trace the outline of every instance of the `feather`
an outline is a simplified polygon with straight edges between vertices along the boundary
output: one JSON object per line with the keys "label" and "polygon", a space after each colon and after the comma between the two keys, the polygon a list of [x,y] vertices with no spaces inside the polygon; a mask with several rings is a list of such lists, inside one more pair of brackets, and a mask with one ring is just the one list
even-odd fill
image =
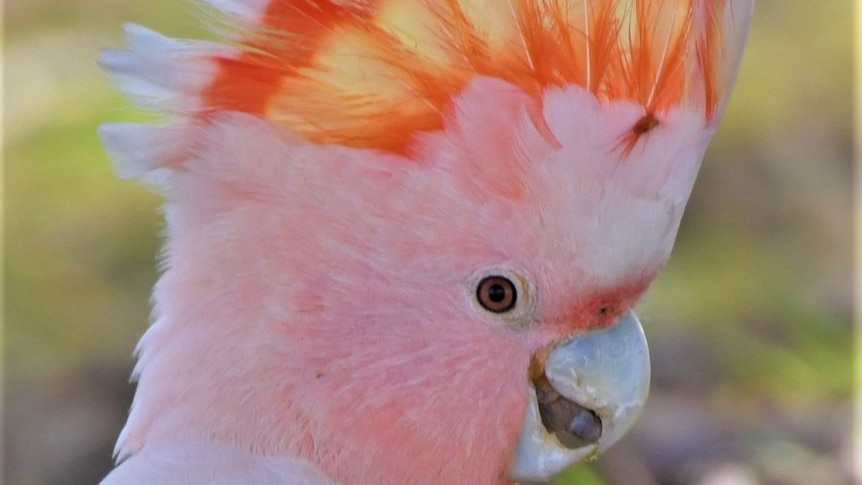
{"label": "feather", "polygon": [[208,4],[219,11],[235,20],[239,20],[243,22],[254,23],[260,22],[271,0],[206,0]]}
{"label": "feather", "polygon": [[641,105],[648,117],[620,142],[626,152],[673,107],[687,106],[712,121],[731,86],[748,16],[737,12],[751,3],[745,0],[585,0],[573,3],[563,0],[509,0],[503,7],[481,0],[401,0],[393,3],[374,0],[214,0],[209,3],[244,27],[232,47],[173,41],[136,26],[127,27],[130,52],[107,51],[102,64],[119,78],[121,88],[143,105],[194,117],[205,117],[213,111],[234,110],[265,117],[296,132],[310,141],[405,152],[416,133],[440,129],[451,102],[475,77],[488,76],[507,81],[540,100],[542,91],[551,87],[583,86],[604,103],[627,99]]}
{"label": "feather", "polygon": [[334,485],[310,463],[303,460],[257,456],[234,446],[205,442],[185,442],[149,449],[126,460],[102,481],[100,485],[127,485],[131,483],[169,485],[235,485],[241,483],[245,485]]}
{"label": "feather", "polygon": [[179,166],[188,156],[188,142],[192,128],[187,124],[177,122],[158,126],[131,123],[113,123],[100,126],[99,133],[106,151],[116,163],[117,172],[121,178],[131,178],[141,176],[162,167]]}
{"label": "feather", "polygon": [[128,51],[104,50],[100,55],[100,66],[111,74],[121,91],[142,107],[170,114],[183,115],[199,112],[205,108],[199,95],[212,81],[218,70],[213,59],[237,54],[235,48],[216,43],[201,41],[182,41],[169,38],[136,24],[126,24],[124,27]]}

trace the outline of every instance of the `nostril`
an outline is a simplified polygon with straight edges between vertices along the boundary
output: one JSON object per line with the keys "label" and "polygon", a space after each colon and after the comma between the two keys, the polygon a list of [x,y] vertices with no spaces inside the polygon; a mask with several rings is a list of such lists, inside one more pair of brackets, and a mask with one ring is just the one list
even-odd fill
{"label": "nostril", "polygon": [[602,436],[602,423],[599,417],[592,411],[566,398],[557,392],[544,374],[533,380],[535,388],[540,417],[545,428],[549,434],[554,434],[563,446],[573,449],[597,443]]}

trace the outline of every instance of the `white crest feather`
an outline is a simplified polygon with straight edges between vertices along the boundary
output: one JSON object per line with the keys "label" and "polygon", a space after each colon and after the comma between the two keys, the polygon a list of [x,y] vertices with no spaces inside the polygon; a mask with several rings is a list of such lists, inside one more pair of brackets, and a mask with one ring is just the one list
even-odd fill
{"label": "white crest feather", "polygon": [[[100,65],[111,74],[120,90],[140,107],[180,117],[197,112],[201,107],[200,93],[214,77],[217,67],[212,59],[216,56],[230,56],[236,53],[235,48],[203,41],[185,41],[168,38],[154,31],[135,24],[125,24],[124,29],[128,50],[104,50],[100,57]],[[100,126],[99,133],[107,152],[113,158],[120,178],[139,177],[159,168],[181,163],[186,156],[190,133],[189,124],[185,122],[176,122],[158,126],[128,123],[117,123]]]}
{"label": "white crest feather", "polygon": [[120,90],[141,107],[176,114],[185,114],[193,111],[200,106],[199,93],[213,78],[217,68],[212,58],[218,56],[226,57],[237,53],[234,48],[211,42],[178,40],[169,38],[147,28],[134,24],[126,24],[124,28],[128,50],[104,50],[100,57],[100,65],[112,75]]}
{"label": "white crest feather", "polygon": [[216,9],[230,16],[238,18],[248,22],[257,23],[264,13],[270,0],[208,0],[207,3]]}

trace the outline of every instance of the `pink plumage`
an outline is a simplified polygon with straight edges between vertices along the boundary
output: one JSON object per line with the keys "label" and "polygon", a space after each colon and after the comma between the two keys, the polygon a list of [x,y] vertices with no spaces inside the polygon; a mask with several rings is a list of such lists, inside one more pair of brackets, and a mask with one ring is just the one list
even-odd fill
{"label": "pink plumage", "polygon": [[[233,46],[171,40],[135,25],[127,28],[129,51],[104,53],[102,63],[137,102],[173,116],[166,126],[105,125],[100,132],[122,175],[142,177],[165,194],[167,227],[163,274],[155,289],[154,323],[138,345],[136,401],[116,447],[121,466],[104,483],[150,483],[158,470],[158,483],[206,482],[217,477],[224,483],[388,484],[500,484],[523,478],[517,458],[545,359],[569,341],[610,327],[630,310],[666,262],[698,167],[733,82],[750,15],[752,0],[513,1],[442,1],[210,0],[232,27]],[[477,285],[488,275],[501,276],[518,296],[513,307],[497,314],[484,305]],[[609,433],[616,417],[589,403]],[[164,464],[174,451],[186,458]]]}

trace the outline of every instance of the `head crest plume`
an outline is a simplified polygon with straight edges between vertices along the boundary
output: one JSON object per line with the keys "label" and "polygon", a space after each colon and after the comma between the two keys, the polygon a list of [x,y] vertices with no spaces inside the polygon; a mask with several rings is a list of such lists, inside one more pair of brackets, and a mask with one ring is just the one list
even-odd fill
{"label": "head crest plume", "polygon": [[[541,102],[543,89],[579,84],[604,104],[624,99],[643,106],[645,112],[622,145],[627,149],[656,125],[661,114],[679,105],[703,114],[707,122],[714,122],[732,86],[750,16],[750,0],[207,0],[223,17],[233,45],[172,40],[135,25],[127,26],[129,51],[105,51],[101,63],[117,77],[124,91],[142,104],[184,117],[205,118],[212,113],[227,110],[247,112],[287,127],[312,142],[404,152],[416,132],[441,129],[450,102],[475,78],[485,76],[504,80]],[[103,132],[116,152],[134,152],[139,142],[123,139],[120,125]],[[133,163],[128,175],[148,169]],[[155,129],[144,138],[162,137]]]}
{"label": "head crest plume", "polygon": [[[507,81],[534,95],[546,88],[571,84],[583,86],[603,101],[630,100],[642,105],[650,116],[684,103],[702,111],[707,118],[714,118],[735,67],[723,61],[726,29],[733,25],[733,0],[506,0],[494,3],[480,0],[270,0],[254,7],[236,9],[236,4],[262,2],[213,2],[242,24],[239,53],[215,58],[218,68],[215,78],[201,93],[204,110],[230,109],[255,113],[292,128],[312,141],[401,150],[414,132],[440,128],[447,102],[477,76],[491,76]],[[245,10],[244,20],[234,14]]]}

